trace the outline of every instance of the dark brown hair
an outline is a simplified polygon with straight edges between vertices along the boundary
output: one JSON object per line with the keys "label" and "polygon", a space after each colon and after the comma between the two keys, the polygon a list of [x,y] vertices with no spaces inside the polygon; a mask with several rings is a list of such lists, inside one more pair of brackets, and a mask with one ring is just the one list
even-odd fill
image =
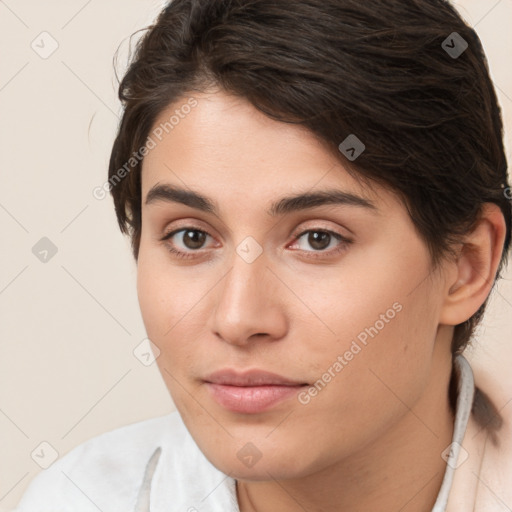
{"label": "dark brown hair", "polygon": [[[349,170],[366,181],[381,183],[401,197],[414,224],[430,250],[434,266],[474,225],[485,202],[498,204],[506,220],[507,234],[498,277],[507,258],[511,228],[511,205],[507,198],[507,165],[503,147],[501,115],[480,39],[446,0],[388,0],[380,3],[356,0],[172,0],[138,42],[135,53],[118,89],[124,110],[109,162],[109,181],[120,229],[131,236],[133,253],[137,259],[141,230],[141,160],[136,160],[120,179],[119,171],[146,143],[156,119],[165,108],[195,91],[202,92],[215,87],[245,99],[274,120],[304,125],[328,146]],[[458,354],[468,342],[484,310],[487,300],[473,317],[456,327],[451,351]],[[337,148],[352,133],[366,145],[362,154],[352,163]]]}

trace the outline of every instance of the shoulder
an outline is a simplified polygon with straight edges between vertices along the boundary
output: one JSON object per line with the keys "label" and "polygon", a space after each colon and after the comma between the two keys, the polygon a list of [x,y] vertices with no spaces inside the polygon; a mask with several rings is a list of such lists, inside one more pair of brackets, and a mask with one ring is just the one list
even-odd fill
{"label": "shoulder", "polygon": [[187,432],[177,411],[167,415],[127,425],[96,436],[80,444],[35,477],[30,484],[14,512],[34,512],[52,510],[58,511],[71,510],[75,512],[104,510],[113,511],[125,511],[133,510],[144,474],[146,464],[157,447],[165,445],[166,457],[180,457],[179,451],[184,448]]}

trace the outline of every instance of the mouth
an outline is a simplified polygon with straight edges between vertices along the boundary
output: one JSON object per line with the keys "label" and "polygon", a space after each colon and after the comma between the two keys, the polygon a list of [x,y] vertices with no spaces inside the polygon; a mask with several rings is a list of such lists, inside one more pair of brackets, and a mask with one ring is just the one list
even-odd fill
{"label": "mouth", "polygon": [[230,369],[225,369],[211,374],[203,380],[213,399],[222,407],[233,412],[252,414],[259,413],[269,409],[278,404],[297,395],[300,389],[310,385],[307,383],[287,378],[280,375],[260,370],[253,370],[242,372]]}

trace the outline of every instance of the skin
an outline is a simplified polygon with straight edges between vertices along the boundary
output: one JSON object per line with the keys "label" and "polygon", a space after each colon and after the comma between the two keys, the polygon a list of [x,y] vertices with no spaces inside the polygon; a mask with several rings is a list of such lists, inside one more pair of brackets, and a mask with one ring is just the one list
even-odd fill
{"label": "skin", "polygon": [[[352,511],[430,511],[435,501],[446,466],[441,454],[452,440],[453,420],[447,393],[452,366],[450,348],[453,326],[471,316],[488,295],[497,267],[504,236],[504,221],[497,208],[487,206],[476,229],[459,248],[459,257],[445,261],[434,271],[427,247],[417,232],[403,204],[390,192],[376,185],[364,186],[347,173],[342,155],[334,155],[304,127],[272,121],[244,100],[219,91],[193,95],[199,103],[145,156],[142,173],[142,226],[138,265],[138,297],[148,336],[161,352],[156,362],[183,421],[203,453],[219,469],[237,480],[238,499],[241,512]],[[262,369],[313,385],[330,368],[335,377],[305,405],[294,396],[257,415],[230,412],[213,400],[203,380],[212,371],[227,368]],[[284,196],[335,188],[372,201],[376,209],[344,204],[323,205],[274,217],[266,213],[271,204]],[[162,199],[144,203],[149,190],[161,184],[193,190],[211,199],[219,209],[216,214]],[[332,365],[349,350],[353,341],[398,302],[401,309],[373,338],[336,373]],[[251,264],[236,253],[237,246],[250,235],[263,251]],[[305,232],[332,231],[352,240],[342,245],[334,236],[320,249]],[[250,441],[262,456],[251,468],[239,459],[236,453]],[[162,236],[184,227],[207,233],[203,243],[193,246],[183,230],[164,242]],[[175,109],[186,103],[187,96],[161,113],[154,126],[169,119]],[[168,248],[184,251],[193,257],[180,260]]]}

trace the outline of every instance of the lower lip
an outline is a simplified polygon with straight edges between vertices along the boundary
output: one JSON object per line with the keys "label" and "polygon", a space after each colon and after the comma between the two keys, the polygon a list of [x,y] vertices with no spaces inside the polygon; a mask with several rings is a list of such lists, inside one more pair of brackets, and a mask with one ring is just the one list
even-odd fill
{"label": "lower lip", "polygon": [[296,396],[298,391],[305,386],[301,385],[290,386],[278,385],[249,386],[247,387],[224,385],[207,382],[207,387],[215,400],[222,406],[230,411],[242,413],[258,413],[266,410],[286,399]]}

